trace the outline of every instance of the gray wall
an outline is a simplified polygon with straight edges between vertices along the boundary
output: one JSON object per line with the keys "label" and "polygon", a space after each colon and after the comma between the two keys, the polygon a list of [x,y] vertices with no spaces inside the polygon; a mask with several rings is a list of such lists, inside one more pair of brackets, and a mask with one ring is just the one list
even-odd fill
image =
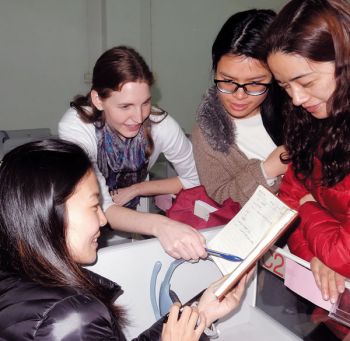
{"label": "gray wall", "polygon": [[80,91],[86,91],[83,81],[83,75],[88,66],[87,55],[87,4],[85,0],[0,0],[0,130],[48,127],[55,131],[59,117],[66,107],[68,102],[68,98]]}
{"label": "gray wall", "polygon": [[[202,94],[211,81],[210,68],[210,48],[219,28],[230,15],[237,11],[256,7],[256,0],[96,0],[0,0],[0,42],[1,46],[0,61],[0,129],[19,129],[49,127],[55,133],[57,129],[57,122],[68,106],[70,100],[76,93],[86,93],[89,88],[88,82],[94,62],[102,51],[115,45],[124,44],[132,46],[141,52],[154,71],[157,82],[153,92],[155,102],[171,113],[179,122],[186,131],[190,131],[194,120],[194,113]],[[271,8],[278,9],[287,1],[283,0],[259,0],[259,8]]]}
{"label": "gray wall", "polygon": [[194,114],[204,92],[211,83],[212,79],[211,71],[211,46],[219,30],[228,17],[238,11],[256,7],[258,2],[259,8],[274,8],[286,1],[276,0],[246,0],[242,1],[234,0],[221,0],[217,1],[209,0],[155,0],[152,13],[152,67],[158,77],[157,84],[160,90],[160,97],[159,104],[175,116],[185,130],[189,131],[194,121]]}

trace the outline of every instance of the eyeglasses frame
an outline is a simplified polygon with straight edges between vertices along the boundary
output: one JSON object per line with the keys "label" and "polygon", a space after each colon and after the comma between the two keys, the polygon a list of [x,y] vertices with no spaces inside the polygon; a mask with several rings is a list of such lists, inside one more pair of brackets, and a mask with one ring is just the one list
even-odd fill
{"label": "eyeglasses frame", "polygon": [[[264,94],[270,89],[268,88],[272,85],[271,81],[270,83],[252,82],[242,84],[235,82],[231,80],[222,80],[214,79],[214,83],[215,83],[217,89],[222,93],[229,94],[233,94],[237,92],[239,88],[242,88],[245,93],[246,94],[252,96],[259,96]],[[264,91],[260,93],[256,94],[253,94],[249,92],[246,88],[247,85],[252,85],[250,84],[262,85],[266,87]],[[219,88],[218,83],[230,83],[235,85],[236,87],[235,91],[229,92]]]}

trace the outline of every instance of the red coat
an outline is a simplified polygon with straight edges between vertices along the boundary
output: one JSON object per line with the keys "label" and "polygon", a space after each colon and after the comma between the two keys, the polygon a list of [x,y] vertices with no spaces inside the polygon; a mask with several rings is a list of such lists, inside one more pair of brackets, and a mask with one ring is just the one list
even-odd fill
{"label": "red coat", "polygon": [[[333,186],[328,188],[320,185],[321,173],[321,165],[319,160],[315,159],[313,172],[310,178],[306,181],[305,185],[297,180],[290,165],[284,177],[280,188],[279,197],[286,203],[293,208],[298,210],[301,221],[297,228],[288,240],[288,244],[291,252],[304,259],[309,261],[315,256],[332,269],[346,277],[350,278],[350,175],[346,176],[342,181]],[[307,202],[302,205],[299,204],[299,200],[308,193],[311,193],[317,202]]]}

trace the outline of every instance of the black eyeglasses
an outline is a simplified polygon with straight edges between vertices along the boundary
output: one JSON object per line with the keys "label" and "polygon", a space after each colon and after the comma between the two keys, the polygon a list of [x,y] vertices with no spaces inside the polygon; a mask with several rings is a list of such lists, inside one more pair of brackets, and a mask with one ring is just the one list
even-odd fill
{"label": "black eyeglasses", "polygon": [[248,95],[253,96],[258,96],[263,94],[267,92],[267,91],[271,85],[271,83],[265,83],[253,82],[242,84],[229,80],[220,80],[214,79],[214,83],[215,83],[218,90],[223,93],[228,94],[232,94],[236,92],[239,88],[243,88],[244,92]]}

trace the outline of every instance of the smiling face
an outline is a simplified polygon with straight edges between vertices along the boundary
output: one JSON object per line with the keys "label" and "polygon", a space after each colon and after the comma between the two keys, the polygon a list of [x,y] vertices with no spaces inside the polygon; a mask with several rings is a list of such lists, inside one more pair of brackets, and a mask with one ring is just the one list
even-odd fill
{"label": "smiling face", "polygon": [[147,119],[150,114],[151,108],[151,93],[150,86],[145,82],[128,82],[123,85],[120,91],[112,91],[110,97],[103,99],[100,98],[95,90],[91,90],[91,99],[96,108],[104,112],[105,118],[107,123],[111,128],[115,129],[122,138],[132,138],[137,135],[143,122]]}
{"label": "smiling face", "polygon": [[[215,76],[216,79],[221,80],[231,80],[241,84],[253,82],[266,83],[270,83],[272,76],[268,69],[259,61],[248,57],[228,54],[223,56],[222,56],[217,65]],[[257,96],[247,95],[241,88],[232,94],[226,94],[218,91],[218,95],[221,102],[228,113],[233,117],[238,119],[250,117],[258,113],[261,105],[267,96],[267,93]]]}
{"label": "smiling face", "polygon": [[336,86],[334,76],[335,68],[333,62],[314,62],[299,55],[277,52],[271,54],[268,58],[268,64],[277,81],[286,91],[291,98],[295,106],[301,106],[316,118],[321,119],[328,117],[327,108],[327,102],[334,91]]}
{"label": "smiling face", "polygon": [[99,205],[99,189],[96,177],[93,171],[89,171],[78,184],[74,192],[66,202],[66,219],[67,223],[66,232],[66,241],[68,249],[74,261],[80,264],[92,264],[96,259],[98,245],[97,240],[100,234],[100,227],[106,224],[107,221]]}

